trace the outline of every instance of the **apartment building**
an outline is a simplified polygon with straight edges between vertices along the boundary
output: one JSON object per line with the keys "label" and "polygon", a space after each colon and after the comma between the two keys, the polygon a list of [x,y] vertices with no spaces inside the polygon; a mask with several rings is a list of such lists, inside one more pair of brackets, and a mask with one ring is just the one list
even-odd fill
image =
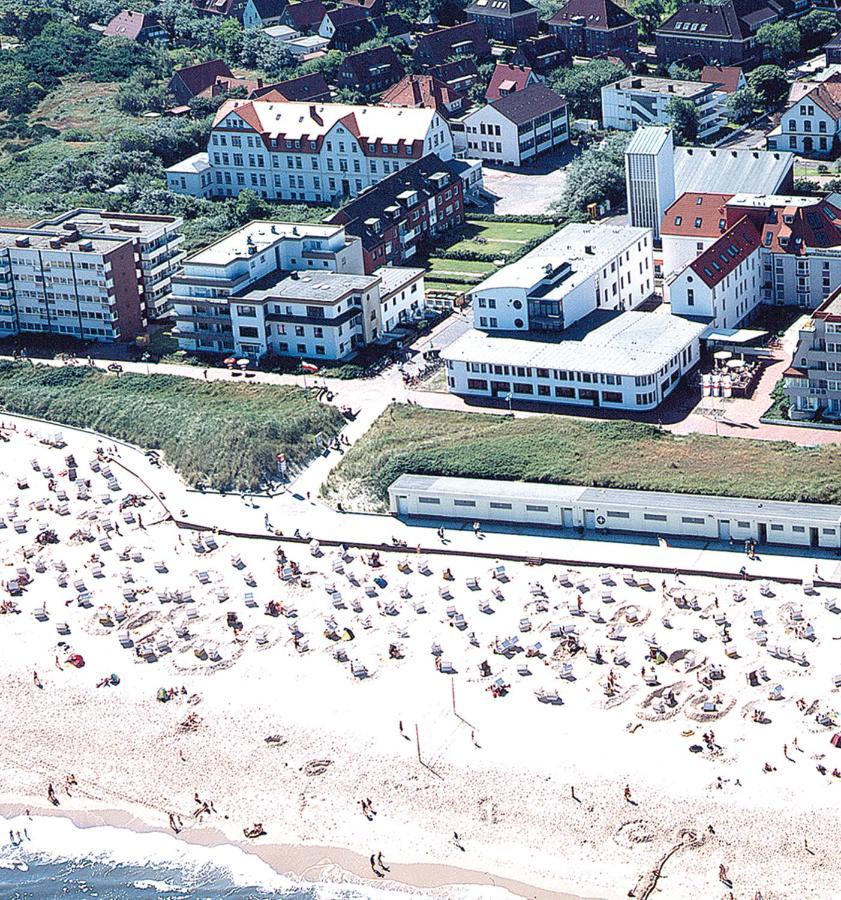
{"label": "apartment building", "polygon": [[637,21],[624,6],[609,0],[567,0],[548,21],[549,31],[559,36],[565,48],[573,55],[594,57],[612,51],[636,52],[638,47],[638,36]]}
{"label": "apartment building", "polygon": [[369,275],[364,274],[360,240],[347,235],[342,226],[253,222],[185,260],[183,274],[176,279],[174,303],[179,344],[185,350],[236,354],[256,358],[268,354],[330,359],[345,359],[363,346],[381,337],[390,328],[423,310],[423,270],[394,269]]}
{"label": "apartment building", "polygon": [[734,329],[749,317],[760,302],[763,272],[759,251],[761,240],[759,231],[747,216],[743,216],[666,284],[666,292],[671,305],[672,314],[702,321],[719,329]]}
{"label": "apartment building", "polygon": [[115,342],[132,340],[145,332],[146,321],[135,249],[131,239],[113,236],[84,236],[79,231],[68,229],[4,229],[0,230],[0,335],[5,336],[28,332],[64,335],[87,341]]}
{"label": "apartment building", "polygon": [[835,74],[825,81],[816,83],[796,82],[791,88],[788,107],[782,114],[779,124],[767,134],[767,149],[789,150],[806,157],[823,158],[837,156],[839,135],[841,137],[841,74]]}
{"label": "apartment building", "polygon": [[503,95],[496,101],[469,113],[463,119],[468,155],[498,165],[521,166],[569,140],[569,123],[566,99],[541,83],[527,85],[521,90]]}
{"label": "apartment building", "polygon": [[790,419],[815,419],[819,414],[822,418],[835,419],[841,418],[841,288],[836,288],[815,311],[809,321],[801,328],[791,365],[784,373],[785,393],[791,402]]}
{"label": "apartment building", "polygon": [[84,238],[108,237],[130,241],[134,250],[143,318],[151,320],[163,317],[170,311],[173,275],[177,273],[184,256],[182,226],[182,218],[171,216],[120,213],[88,208],[78,208],[32,225],[33,229],[64,234],[77,232]]}
{"label": "apartment building", "polygon": [[[444,118],[434,109],[281,102],[269,94],[251,101],[227,100],[216,114],[206,154],[197,155],[206,159],[212,183],[211,196],[235,196],[247,188],[266,198],[329,203],[355,195],[431,152],[446,160],[453,157],[452,135]],[[185,178],[184,165],[196,168],[195,156],[167,170],[167,184],[172,191],[196,195],[196,181]]]}
{"label": "apartment building", "polygon": [[695,81],[639,76],[630,76],[603,87],[601,93],[603,128],[632,131],[641,126],[652,125],[671,125],[670,103],[677,98],[694,104],[698,117],[698,139],[704,140],[718,132],[724,126],[723,101],[725,95],[719,91],[716,85]]}
{"label": "apartment building", "polygon": [[461,177],[462,163],[453,160],[443,161],[431,154],[389,177],[347,204],[329,219],[330,223],[344,226],[347,234],[361,240],[365,272],[370,273],[386,265],[402,265],[413,258],[422,244],[463,223],[464,219],[464,185]]}
{"label": "apartment building", "polygon": [[469,20],[476,22],[480,25],[488,38],[509,45],[515,45],[519,41],[538,34],[538,10],[526,0],[475,0],[466,7],[465,12]]}

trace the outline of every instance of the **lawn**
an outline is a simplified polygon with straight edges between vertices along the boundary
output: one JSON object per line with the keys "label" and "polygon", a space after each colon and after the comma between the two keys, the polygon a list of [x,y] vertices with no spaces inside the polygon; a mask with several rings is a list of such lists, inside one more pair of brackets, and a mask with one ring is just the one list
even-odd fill
{"label": "lawn", "polygon": [[527,242],[539,237],[548,237],[556,228],[552,225],[517,222],[506,222],[475,220],[468,220],[468,226],[472,232],[477,229],[477,235],[490,240],[514,241]]}
{"label": "lawn", "polygon": [[498,268],[491,262],[466,260],[444,259],[435,257],[429,260],[431,272],[457,272],[469,275],[474,274],[481,276],[488,274]]}
{"label": "lawn", "polygon": [[316,433],[332,436],[341,427],[342,419],[336,408],[318,403],[310,392],[296,387],[257,385],[243,382],[211,383],[173,376],[127,374],[116,377],[88,368],[58,368],[0,361],[0,410],[48,419],[62,424],[91,429],[145,448],[162,450],[168,463],[190,484],[224,490],[257,488],[264,476],[274,470],[275,454],[284,452],[291,467],[303,464],[314,453]]}
{"label": "lawn", "polygon": [[326,495],[363,508],[385,508],[389,484],[402,473],[455,476],[752,497],[794,501],[841,503],[841,484],[836,476],[841,466],[841,445],[802,448],[789,443],[702,435],[678,437],[650,425],[625,421],[590,423],[560,416],[539,416],[516,420],[494,415],[435,410],[403,405],[389,407],[328,478]]}
{"label": "lawn", "polygon": [[99,83],[74,77],[65,80],[61,86],[50,92],[33,111],[29,119],[32,124],[40,123],[62,132],[73,130],[86,132],[96,140],[105,140],[121,128],[143,121],[116,109],[113,102],[119,86],[115,83]]}

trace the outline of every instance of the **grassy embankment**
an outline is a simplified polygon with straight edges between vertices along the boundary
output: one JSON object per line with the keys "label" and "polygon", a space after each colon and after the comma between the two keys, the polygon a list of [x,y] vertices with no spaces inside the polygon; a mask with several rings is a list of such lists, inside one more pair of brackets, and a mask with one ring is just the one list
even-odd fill
{"label": "grassy embankment", "polygon": [[336,408],[318,403],[308,391],[296,387],[257,385],[246,383],[209,383],[175,376],[123,374],[118,377],[87,368],[58,368],[0,361],[0,410],[29,415],[72,426],[88,428],[141,447],[162,450],[168,463],[191,485],[226,490],[256,488],[265,474],[274,471],[276,453],[283,452],[292,467],[302,464],[314,453],[314,437],[319,431],[330,437],[341,427],[341,417]]}
{"label": "grassy embankment", "polygon": [[363,508],[384,508],[388,485],[402,473],[428,474],[738,496],[784,500],[841,503],[841,446],[799,447],[790,443],[704,435],[674,436],[651,425],[629,422],[590,423],[557,416],[541,416],[514,420],[499,416],[395,406],[386,411],[331,475],[326,488],[328,497]]}

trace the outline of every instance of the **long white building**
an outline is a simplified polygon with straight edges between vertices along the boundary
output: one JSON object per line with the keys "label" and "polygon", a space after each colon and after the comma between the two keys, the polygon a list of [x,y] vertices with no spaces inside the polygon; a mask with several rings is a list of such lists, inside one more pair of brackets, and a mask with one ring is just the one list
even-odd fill
{"label": "long white building", "polygon": [[231,197],[248,188],[264,198],[325,203],[355,195],[431,152],[444,161],[453,158],[453,142],[448,124],[434,109],[286,102],[268,93],[257,100],[228,100],[217,111],[206,154],[199,154],[167,169],[167,183],[170,190],[195,196]]}

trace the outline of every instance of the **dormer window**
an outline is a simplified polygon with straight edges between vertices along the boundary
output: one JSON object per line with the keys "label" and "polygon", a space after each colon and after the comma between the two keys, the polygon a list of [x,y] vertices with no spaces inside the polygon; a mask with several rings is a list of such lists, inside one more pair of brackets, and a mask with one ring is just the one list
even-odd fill
{"label": "dormer window", "polygon": [[696,199],[696,205],[698,206],[702,205],[703,199],[700,195]]}
{"label": "dormer window", "polygon": [[702,219],[701,217],[697,217],[694,222],[694,227],[699,229],[702,225]]}
{"label": "dormer window", "polygon": [[674,220],[675,227],[676,226],[681,226],[682,222],[682,216],[676,216]]}

